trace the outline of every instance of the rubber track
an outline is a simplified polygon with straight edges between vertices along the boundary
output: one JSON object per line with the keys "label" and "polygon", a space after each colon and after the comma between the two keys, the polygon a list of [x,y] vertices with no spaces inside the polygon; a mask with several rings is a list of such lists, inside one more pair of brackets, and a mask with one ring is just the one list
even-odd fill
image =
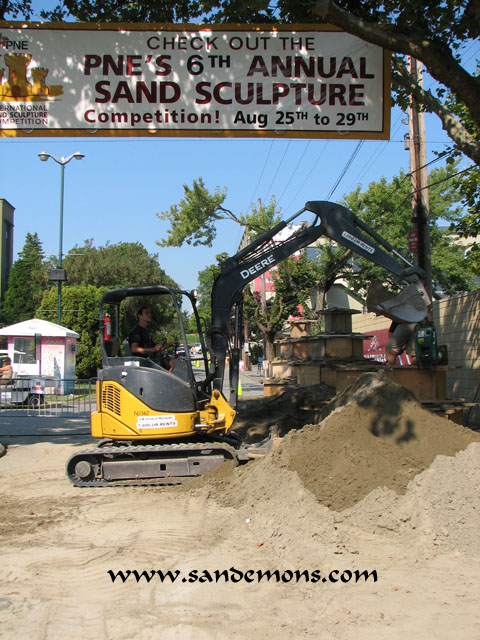
{"label": "rubber track", "polygon": [[[66,472],[67,476],[74,486],[80,487],[131,486],[156,486],[160,485],[169,486],[181,485],[197,476],[187,476],[179,478],[161,478],[149,480],[143,480],[135,479],[110,482],[102,478],[97,478],[93,480],[83,480],[73,475],[73,470],[77,461],[92,456],[95,463],[106,455],[113,454],[119,457],[129,456],[130,454],[139,455],[180,451],[190,451],[194,454],[203,449],[207,450],[228,451],[231,455],[231,459],[238,463],[238,456],[236,451],[231,445],[216,443],[186,444],[182,443],[173,445],[148,445],[100,447],[81,451],[72,455],[66,463]],[[229,457],[225,457],[226,462]]]}

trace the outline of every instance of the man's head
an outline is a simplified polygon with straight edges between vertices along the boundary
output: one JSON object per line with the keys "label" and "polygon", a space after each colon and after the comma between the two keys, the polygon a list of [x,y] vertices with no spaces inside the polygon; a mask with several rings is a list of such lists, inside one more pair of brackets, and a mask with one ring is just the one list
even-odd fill
{"label": "man's head", "polygon": [[4,366],[9,365],[11,365],[11,361],[12,362],[10,357],[5,357],[4,360]]}
{"label": "man's head", "polygon": [[141,326],[145,326],[151,321],[152,317],[152,311],[148,305],[143,305],[137,309],[136,315],[137,321]]}

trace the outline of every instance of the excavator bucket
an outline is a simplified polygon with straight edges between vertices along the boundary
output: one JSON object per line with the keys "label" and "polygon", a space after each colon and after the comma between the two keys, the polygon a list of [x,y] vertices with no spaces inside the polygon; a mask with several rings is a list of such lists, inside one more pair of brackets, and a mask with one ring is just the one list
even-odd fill
{"label": "excavator bucket", "polygon": [[367,293],[367,309],[379,315],[385,316],[397,322],[404,323],[419,323],[425,318],[430,302],[429,297],[422,284],[419,279],[418,281],[410,284],[398,294],[392,297],[392,293],[385,288],[379,281],[373,281]]}

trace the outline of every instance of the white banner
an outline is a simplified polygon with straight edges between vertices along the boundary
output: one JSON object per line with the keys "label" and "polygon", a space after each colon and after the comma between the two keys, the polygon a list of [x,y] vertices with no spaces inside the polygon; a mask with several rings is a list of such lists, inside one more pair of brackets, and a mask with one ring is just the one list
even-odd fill
{"label": "white banner", "polygon": [[380,48],[328,26],[294,25],[279,27],[214,25],[194,28],[190,25],[136,25],[60,23],[0,23],[0,136],[152,135],[169,136],[265,136],[384,139],[389,138],[390,90],[389,55]]}

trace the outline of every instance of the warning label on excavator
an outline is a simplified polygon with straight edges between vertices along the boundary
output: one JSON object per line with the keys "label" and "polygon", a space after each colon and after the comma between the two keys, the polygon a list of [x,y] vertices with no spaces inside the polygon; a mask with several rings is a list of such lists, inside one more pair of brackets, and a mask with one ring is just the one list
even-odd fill
{"label": "warning label on excavator", "polygon": [[0,49],[3,73],[0,77],[0,136],[214,136],[388,139],[390,127],[390,54],[381,48],[328,25],[206,25],[201,27],[189,25],[47,23],[18,23],[0,23]]}
{"label": "warning label on excavator", "polygon": [[175,427],[179,425],[174,415],[163,415],[161,416],[138,416],[136,426],[138,430],[153,429]]}

